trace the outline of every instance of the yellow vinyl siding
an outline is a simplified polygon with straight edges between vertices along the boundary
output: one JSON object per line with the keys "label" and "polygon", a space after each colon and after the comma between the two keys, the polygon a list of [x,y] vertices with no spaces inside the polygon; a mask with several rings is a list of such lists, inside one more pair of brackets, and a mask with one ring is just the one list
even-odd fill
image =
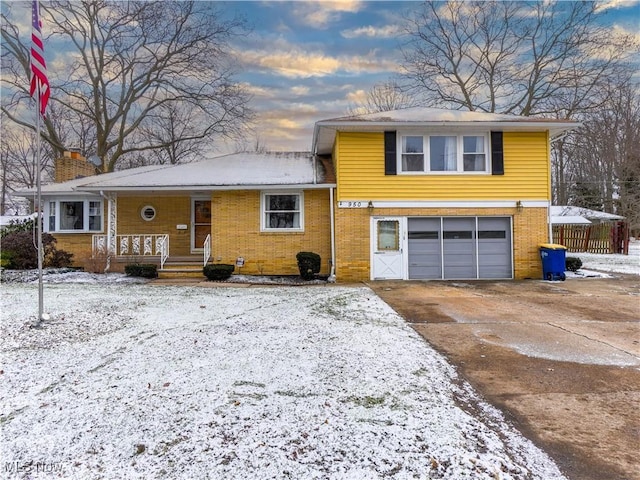
{"label": "yellow vinyl siding", "polygon": [[374,133],[338,132],[335,147],[338,182],[338,200],[414,200],[444,201],[463,200],[481,201],[522,199],[527,200],[550,200],[549,177],[548,139],[546,132],[504,132],[504,175],[476,174],[415,174],[384,175],[384,133]]}

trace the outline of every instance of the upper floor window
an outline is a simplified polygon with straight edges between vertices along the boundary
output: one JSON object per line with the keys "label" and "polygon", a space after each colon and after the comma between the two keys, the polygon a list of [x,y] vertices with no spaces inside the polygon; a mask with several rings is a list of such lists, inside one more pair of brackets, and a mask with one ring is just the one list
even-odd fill
{"label": "upper floor window", "polygon": [[66,199],[47,202],[45,214],[48,218],[47,227],[47,231],[52,232],[75,232],[79,233],[86,232],[98,232],[103,230],[103,204],[101,200],[91,200]]}
{"label": "upper floor window", "polygon": [[401,135],[400,140],[400,148],[399,171],[403,173],[463,173],[478,172],[489,173],[488,150],[488,135],[482,135]]}
{"label": "upper floor window", "polygon": [[284,193],[262,193],[262,210],[261,227],[263,231],[302,231],[304,226],[303,217],[303,196],[302,192],[288,192]]}

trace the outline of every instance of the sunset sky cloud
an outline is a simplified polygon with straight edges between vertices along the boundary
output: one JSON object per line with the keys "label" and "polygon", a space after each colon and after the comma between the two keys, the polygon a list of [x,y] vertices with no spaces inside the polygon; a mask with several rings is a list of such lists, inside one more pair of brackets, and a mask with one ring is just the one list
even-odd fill
{"label": "sunset sky cloud", "polygon": [[[405,21],[420,4],[416,2],[346,0],[342,1],[242,1],[216,2],[217,9],[228,18],[244,18],[250,28],[248,34],[231,38],[232,56],[236,61],[233,67],[237,73],[235,78],[252,96],[250,107],[256,112],[255,132],[269,149],[302,150],[311,148],[311,134],[315,121],[342,116],[356,103],[362,101],[372,86],[398,78],[403,60],[402,49],[407,39],[404,35]],[[610,0],[602,3],[598,18],[614,35],[621,32],[635,33],[640,41],[640,0]],[[45,52],[51,77],[55,80],[57,68],[68,68],[68,61],[56,45]],[[3,9],[24,10],[24,33],[28,36],[30,15],[28,2],[3,2]]]}

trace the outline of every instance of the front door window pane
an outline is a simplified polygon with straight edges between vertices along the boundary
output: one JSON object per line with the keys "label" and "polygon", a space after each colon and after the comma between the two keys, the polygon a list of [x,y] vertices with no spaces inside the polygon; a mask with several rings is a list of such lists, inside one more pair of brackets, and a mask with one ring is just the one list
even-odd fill
{"label": "front door window pane", "polygon": [[193,239],[194,243],[193,247],[197,249],[204,248],[204,243],[207,236],[211,234],[211,218],[212,220],[211,204],[211,200],[194,200],[193,204],[194,226],[193,224],[194,237]]}
{"label": "front door window pane", "polygon": [[399,222],[396,220],[381,220],[377,222],[378,228],[378,251],[399,251]]}

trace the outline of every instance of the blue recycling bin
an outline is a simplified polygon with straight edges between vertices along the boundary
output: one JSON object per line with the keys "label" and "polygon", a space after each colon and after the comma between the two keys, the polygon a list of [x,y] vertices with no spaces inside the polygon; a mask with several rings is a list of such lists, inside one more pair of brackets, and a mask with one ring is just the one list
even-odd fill
{"label": "blue recycling bin", "polygon": [[539,247],[543,270],[543,278],[550,281],[557,280],[565,281],[566,277],[565,273],[566,267],[566,247],[558,244],[541,244]]}

